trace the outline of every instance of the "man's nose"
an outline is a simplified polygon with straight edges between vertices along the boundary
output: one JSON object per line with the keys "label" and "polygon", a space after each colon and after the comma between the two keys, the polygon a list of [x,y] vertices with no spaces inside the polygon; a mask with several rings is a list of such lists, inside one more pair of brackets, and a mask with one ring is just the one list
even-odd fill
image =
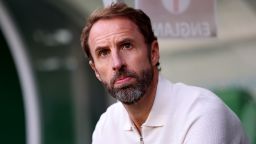
{"label": "man's nose", "polygon": [[121,55],[117,52],[113,53],[112,54],[112,68],[114,71],[118,71],[124,64],[122,56],[119,56]]}

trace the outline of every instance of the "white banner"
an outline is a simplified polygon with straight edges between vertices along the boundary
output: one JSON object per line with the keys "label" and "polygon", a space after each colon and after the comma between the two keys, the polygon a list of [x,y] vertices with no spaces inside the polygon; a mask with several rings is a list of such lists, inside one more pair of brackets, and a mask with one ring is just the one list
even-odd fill
{"label": "white banner", "polygon": [[135,8],[142,9],[146,14],[150,16],[152,23],[153,28],[156,35],[161,38],[188,38],[211,37],[215,37],[217,34],[216,22],[215,17],[215,12],[216,0],[135,0]]}
{"label": "white banner", "polygon": [[112,4],[113,3],[119,2],[123,2],[123,0],[102,0],[104,7],[106,7]]}

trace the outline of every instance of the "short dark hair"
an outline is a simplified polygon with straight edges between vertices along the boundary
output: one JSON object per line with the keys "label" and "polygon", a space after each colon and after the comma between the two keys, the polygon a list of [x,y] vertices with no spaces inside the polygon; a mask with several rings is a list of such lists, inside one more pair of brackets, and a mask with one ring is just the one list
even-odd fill
{"label": "short dark hair", "polygon": [[127,6],[125,3],[117,2],[118,3],[113,3],[109,6],[105,8],[95,10],[89,17],[87,21],[87,23],[83,29],[81,36],[81,45],[86,54],[89,59],[89,60],[93,60],[90,51],[88,41],[90,31],[92,27],[98,20],[105,19],[109,19],[117,17],[122,17],[126,18],[130,20],[137,25],[138,28],[141,33],[144,37],[145,42],[148,46],[150,48],[153,41],[157,39],[152,29],[151,22],[150,18],[141,10],[132,8]]}

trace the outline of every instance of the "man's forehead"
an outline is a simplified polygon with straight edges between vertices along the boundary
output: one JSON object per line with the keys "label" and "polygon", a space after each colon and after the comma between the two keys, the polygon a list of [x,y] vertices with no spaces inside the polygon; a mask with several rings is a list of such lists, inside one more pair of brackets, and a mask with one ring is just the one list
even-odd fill
{"label": "man's forehead", "polygon": [[[96,22],[92,27],[90,33],[92,33],[93,31],[93,33],[97,32],[102,34],[104,32],[108,32],[108,30],[114,30],[125,29],[129,29],[133,30],[137,29],[137,25],[132,22],[132,21],[127,18],[119,17],[114,17],[116,18],[105,19],[101,19]],[[104,28],[106,29],[103,29]]]}
{"label": "man's forehead", "polygon": [[107,40],[107,38],[113,36],[113,35],[117,35],[122,36],[130,32],[132,32],[129,34],[134,34],[135,31],[139,32],[136,25],[133,22],[126,18],[113,18],[109,19],[103,19],[98,21],[93,25],[89,35],[89,44],[99,40]]}

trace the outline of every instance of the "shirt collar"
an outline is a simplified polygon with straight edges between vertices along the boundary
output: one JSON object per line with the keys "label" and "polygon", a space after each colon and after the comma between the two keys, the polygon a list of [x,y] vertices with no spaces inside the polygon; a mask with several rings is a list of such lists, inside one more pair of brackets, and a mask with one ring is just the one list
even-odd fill
{"label": "shirt collar", "polygon": [[[159,76],[157,87],[156,95],[152,108],[148,117],[143,126],[155,128],[153,127],[161,127],[165,125],[168,119],[168,110],[167,105],[168,107],[168,100],[165,98],[168,98],[168,95],[170,95],[171,87],[170,88],[170,83],[160,75]],[[133,126],[128,114],[124,107],[123,106],[124,121],[123,126],[124,130],[128,130],[128,131],[132,130]]]}

